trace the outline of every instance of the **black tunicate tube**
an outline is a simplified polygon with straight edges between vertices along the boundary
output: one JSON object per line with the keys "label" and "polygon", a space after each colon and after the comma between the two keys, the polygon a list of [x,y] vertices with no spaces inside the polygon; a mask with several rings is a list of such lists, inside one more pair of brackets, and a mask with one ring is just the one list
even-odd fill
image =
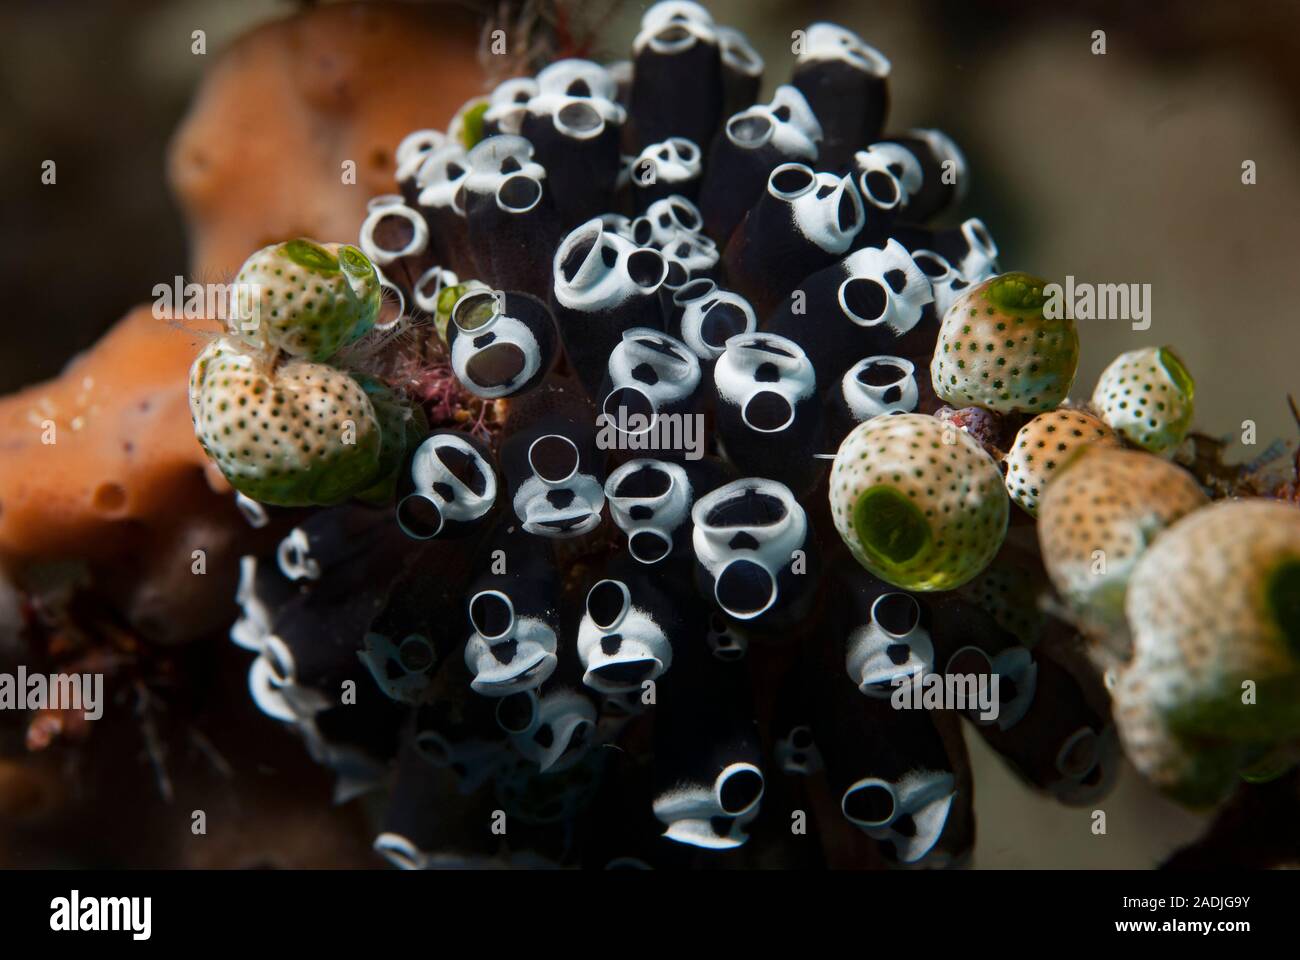
{"label": "black tunicate tube", "polygon": [[426,157],[416,175],[417,194],[415,205],[424,216],[429,227],[432,243],[442,265],[465,277],[473,274],[476,268],[464,208],[464,183],[469,171],[469,161],[465,150],[458,143],[450,143]]}
{"label": "black tunicate tube", "polygon": [[772,170],[766,189],[742,221],[727,248],[726,261],[728,281],[753,304],[759,315],[766,315],[807,277],[845,257],[865,221],[863,204],[851,177],[820,173],[801,163],[785,163]]}
{"label": "black tunicate tube", "polygon": [[732,27],[718,26],[716,31],[722,66],[723,88],[723,116],[730,116],[747,106],[755,102],[760,90],[765,65],[763,59],[744,34]]}
{"label": "black tunicate tube", "polygon": [[752,632],[789,636],[792,626],[806,620],[819,585],[819,549],[807,515],[788,487],[774,480],[750,477],[728,483],[697,499],[692,511],[695,574],[698,591],[717,609]]}
{"label": "black tunicate tube", "polygon": [[888,59],[849,30],[834,24],[820,22],[809,25],[802,38],[802,45],[790,82],[803,93],[821,123],[824,134],[820,159],[827,168],[838,168],[848,161],[854,151],[878,137],[884,125],[889,106],[888,80],[891,67]]}
{"label": "black tunicate tube", "polygon": [[826,462],[816,457],[822,442],[822,422],[817,373],[805,352],[790,339],[757,332],[731,338],[713,368],[715,423],[720,450],[741,475],[759,476],[782,482],[800,495],[808,492],[826,470]]}
{"label": "black tunicate tube", "polygon": [[481,141],[468,153],[469,173],[465,180],[463,205],[480,280],[497,289],[526,292],[543,298],[549,294],[550,256],[560,232],[553,201],[548,192],[546,170],[532,158],[533,146],[523,137],[501,135]]}
{"label": "black tunicate tube", "polygon": [[[669,839],[707,848],[724,849],[744,843],[743,824],[757,813],[765,784],[746,661],[723,662],[710,655],[698,635],[684,643],[680,659],[658,685],[655,718],[654,812]],[[702,634],[702,623],[695,623],[695,634]]]}
{"label": "black tunicate tube", "polygon": [[525,533],[512,519],[503,519],[481,547],[475,563],[476,574],[467,588],[464,606],[470,635],[465,648],[465,662],[473,677],[471,685],[477,693],[491,697],[500,697],[540,686],[555,670],[560,629],[559,578],[546,540]]}
{"label": "black tunicate tube", "polygon": [[918,380],[916,364],[903,356],[877,355],[861,359],[846,371],[837,385],[833,383],[826,394],[827,405],[825,442],[828,450],[837,449],[847,434],[858,424],[876,416],[915,412],[919,409],[921,389]]}
{"label": "black tunicate tube", "polygon": [[589,585],[577,634],[577,650],[583,669],[583,684],[605,695],[644,693],[647,683],[653,683],[672,669],[676,649],[699,639],[686,635],[686,613],[695,600],[685,563],[664,564],[652,570],[623,554],[607,566],[600,577]]}
{"label": "black tunicate tube", "polygon": [[813,705],[813,736],[825,766],[828,783],[839,802],[842,815],[879,842],[888,845],[897,859],[908,864],[919,861],[941,842],[955,798],[957,776],[933,717],[924,710],[896,710],[888,698],[863,697],[843,667],[844,638],[832,631],[821,641],[820,652],[811,656],[804,675],[810,686],[809,702]]}
{"label": "black tunicate tube", "polygon": [[610,445],[619,450],[652,450],[663,458],[681,460],[701,457],[705,441],[702,409],[705,393],[699,358],[684,344],[659,330],[647,328],[633,328],[624,332],[620,341],[610,353],[601,394],[599,424],[601,435],[617,441]]}
{"label": "black tunicate tube", "polygon": [[[621,165],[620,144],[624,111],[618,104],[591,91],[589,81],[578,72],[565,69],[582,61],[560,61],[546,69],[566,74],[552,73],[551,83],[542,84],[538,94],[530,102],[522,118],[520,133],[533,144],[538,160],[547,171],[561,230],[567,230],[608,209]],[[579,96],[568,94],[563,82],[571,72],[573,85],[581,84]],[[561,86],[554,93],[549,89],[555,82]]]}
{"label": "black tunicate tube", "polygon": [[864,357],[898,352],[899,341],[921,321],[925,306],[934,299],[930,282],[901,244],[891,240],[884,248],[866,248],[852,253],[837,263],[807,277],[775,310],[762,329],[795,341],[807,355],[816,370],[819,385],[825,391],[837,385],[848,368]]}
{"label": "black tunicate tube", "polygon": [[696,499],[721,484],[726,476],[722,464],[711,458],[679,462],[658,458],[636,458],[625,463],[609,474],[605,487],[611,518],[627,537],[629,554],[639,563],[652,565],[689,555],[693,552],[691,510]]}
{"label": "black tunicate tube", "polygon": [[886,158],[890,170],[894,172],[903,188],[905,196],[899,211],[899,220],[908,223],[924,223],[955,204],[965,194],[967,170],[965,158],[961,151],[949,137],[938,130],[923,129],[872,143],[870,149]]}
{"label": "black tunicate tube", "polygon": [[499,449],[513,518],[531,536],[553,539],[568,539],[588,534],[600,526],[604,502],[605,452],[598,446],[596,412],[572,385],[564,386],[558,381],[545,384],[513,404]]}
{"label": "black tunicate tube", "polygon": [[722,118],[723,102],[723,74],[720,54],[711,16],[696,3],[658,3],[646,12],[634,42],[633,78],[630,99],[630,115],[639,143],[643,145],[679,136],[703,145],[711,140]]}
{"label": "black tunicate tube", "polygon": [[700,206],[704,217],[706,233],[725,247],[736,227],[764,191],[771,171],[785,162],[816,163],[822,129],[802,94],[792,86],[785,85],[777,88],[771,103],[754,105],[731,116],[711,143],[700,195]]}
{"label": "black tunicate tube", "polygon": [[445,771],[428,762],[409,741],[402,749],[398,762],[396,780],[383,815],[381,833],[375,844],[379,852],[401,867],[417,869],[428,856],[437,852],[441,835],[439,816],[448,792]]}
{"label": "black tunicate tube", "polygon": [[411,453],[401,473],[395,519],[403,533],[415,540],[457,539],[480,532],[490,521],[504,493],[494,457],[487,445],[478,437],[461,431],[439,430],[430,434]]}
{"label": "black tunicate tube", "polygon": [[626,330],[636,327],[662,328],[663,320],[658,292],[667,275],[667,265],[659,251],[638,247],[635,243],[605,229],[600,219],[592,219],[571,232],[556,249],[552,267],[552,295],[555,315],[569,360],[592,399],[598,397],[609,356]]}
{"label": "black tunicate tube", "polygon": [[452,307],[447,332],[452,370],[468,391],[486,400],[515,396],[539,385],[550,370],[558,354],[558,335],[552,315],[544,302],[529,294],[478,289],[465,292]]}
{"label": "black tunicate tube", "polygon": [[395,177],[405,203],[413,207],[417,205],[420,188],[417,182],[417,173],[427,158],[447,145],[448,139],[444,132],[430,129],[421,129],[408,134],[399,144],[395,152],[394,158],[396,166]]}

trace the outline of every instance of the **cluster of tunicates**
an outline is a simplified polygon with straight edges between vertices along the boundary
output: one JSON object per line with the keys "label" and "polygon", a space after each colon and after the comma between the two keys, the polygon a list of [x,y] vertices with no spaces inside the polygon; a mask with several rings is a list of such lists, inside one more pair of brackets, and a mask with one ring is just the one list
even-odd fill
{"label": "cluster of tunicates", "polygon": [[[1278,710],[1240,736],[1211,727],[1228,694],[1188,714],[1167,662],[1185,624],[1152,601],[1172,546],[1141,567],[1150,533],[1201,507],[1206,495],[1171,457],[1191,422],[1192,378],[1168,348],[1132,350],[1107,369],[1090,404],[1069,403],[1079,352],[1074,323],[1047,310],[1044,280],[1002,270],[987,226],[956,214],[969,174],[957,144],[939,131],[888,128],[890,61],[849,30],[822,22],[799,31],[789,81],[757,103],[765,63],[743,38],[696,3],[668,0],[646,10],[629,62],[557,61],[464,107],[448,131],[416,130],[399,147],[395,192],[372,200],[355,249],[293,242],[256,253],[247,268],[294,280],[261,291],[261,324],[210,347],[196,364],[191,393],[198,435],[236,488],[254,500],[302,510],[274,557],[245,557],[234,640],[255,653],[248,681],[259,708],[298,731],[316,759],[338,773],[338,796],[378,795],[375,849],[400,867],[497,863],[640,867],[685,865],[729,853],[752,865],[838,864],[836,851],[860,849],[859,862],[944,866],[969,862],[974,843],[973,782],[962,736],[978,735],[1030,786],[1069,804],[1093,804],[1114,781],[1120,744],[1095,650],[1110,649],[1117,697],[1142,679],[1159,693],[1122,700],[1123,734],[1159,782],[1185,758],[1169,725],[1216,741],[1215,774],[1276,757]],[[436,362],[454,392],[422,393]],[[1262,575],[1294,579],[1275,549]],[[1238,551],[1245,565],[1268,553],[1264,541]]]}

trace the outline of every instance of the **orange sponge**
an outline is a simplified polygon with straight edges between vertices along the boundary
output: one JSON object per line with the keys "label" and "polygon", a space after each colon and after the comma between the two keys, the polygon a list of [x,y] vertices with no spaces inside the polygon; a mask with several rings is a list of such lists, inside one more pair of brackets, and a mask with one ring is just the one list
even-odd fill
{"label": "orange sponge", "polygon": [[[369,197],[394,191],[394,150],[405,135],[419,128],[444,129],[458,106],[482,92],[483,76],[477,60],[478,28],[471,14],[450,4],[339,4],[315,8],[293,17],[264,25],[239,39],[208,74],[189,114],[170,144],[169,179],[189,222],[192,245],[191,270],[199,280],[216,281],[230,277],[249,253],[273,242],[306,235],[328,241],[355,240]],[[344,164],[351,161],[355,174],[348,183]]]}
{"label": "orange sponge", "polygon": [[194,478],[207,469],[206,459],[195,440],[189,414],[185,372],[205,335],[155,318],[148,307],[133,310],[90,350],[72,361],[61,376],[0,399],[0,433],[5,454],[0,457],[0,558],[19,559],[77,558],[92,559],[128,548],[133,533],[153,522],[173,519],[194,504]]}

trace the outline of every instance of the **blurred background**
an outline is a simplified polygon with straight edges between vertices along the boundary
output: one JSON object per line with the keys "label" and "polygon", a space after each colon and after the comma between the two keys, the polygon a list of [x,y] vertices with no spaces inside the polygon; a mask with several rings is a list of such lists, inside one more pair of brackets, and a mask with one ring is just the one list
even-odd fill
{"label": "blurred background", "polygon": [[[963,146],[970,166],[970,192],[959,216],[981,216],[1000,247],[1002,267],[1087,282],[1151,284],[1151,328],[1138,333],[1123,321],[1081,321],[1083,356],[1075,396],[1085,397],[1103,366],[1118,352],[1147,344],[1173,344],[1197,378],[1197,423],[1204,432],[1239,437],[1245,419],[1257,423],[1260,445],[1237,452],[1248,459],[1273,438],[1296,435],[1285,395],[1300,391],[1292,311],[1300,295],[1300,275],[1291,262],[1300,213],[1300,4],[1292,2],[1072,2],[931,0],[813,3],[794,0],[711,0],[714,16],[745,31],[767,61],[766,91],[787,76],[791,31],[819,18],[843,23],[893,60],[891,128],[934,125]],[[0,272],[7,298],[9,335],[0,354],[0,394],[52,376],[133,306],[150,300],[153,285],[188,271],[185,224],[167,185],[165,152],[204,72],[239,33],[298,8],[285,0],[96,0],[46,0],[0,8],[0,207]],[[1205,821],[1159,800],[1128,771],[1104,803],[1109,832],[1093,836],[1089,810],[1068,809],[1030,795],[973,736],[979,838],[976,867],[1148,867],[1202,831]],[[581,19],[600,23],[593,58],[625,56],[644,3],[582,3]],[[41,184],[42,161],[57,160],[57,184]],[[206,31],[206,55],[190,52],[195,29]],[[1242,184],[1244,162],[1253,161],[1258,183]],[[1105,55],[1093,53],[1098,30],[1104,31]]]}

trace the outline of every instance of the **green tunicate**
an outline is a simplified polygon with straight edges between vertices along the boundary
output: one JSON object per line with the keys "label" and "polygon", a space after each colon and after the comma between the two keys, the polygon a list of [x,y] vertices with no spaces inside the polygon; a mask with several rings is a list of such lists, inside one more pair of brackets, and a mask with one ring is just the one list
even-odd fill
{"label": "green tunicate", "polygon": [[860,545],[870,558],[884,567],[900,566],[917,556],[930,541],[931,533],[929,525],[920,509],[902,492],[892,486],[878,485],[860,493],[853,510],[853,525]]}

